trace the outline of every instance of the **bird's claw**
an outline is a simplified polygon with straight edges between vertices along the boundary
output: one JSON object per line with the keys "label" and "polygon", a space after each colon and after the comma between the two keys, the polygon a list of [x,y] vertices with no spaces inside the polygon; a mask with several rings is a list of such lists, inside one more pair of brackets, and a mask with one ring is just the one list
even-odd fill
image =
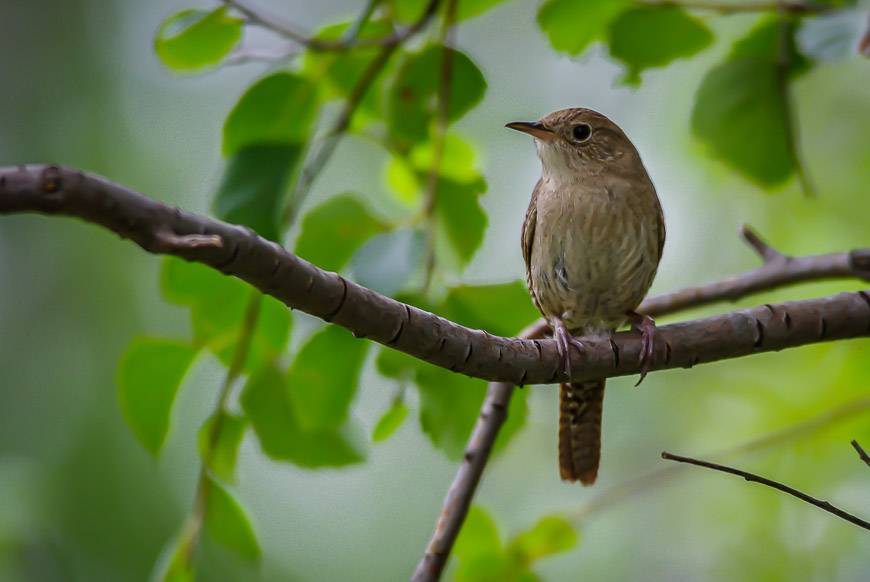
{"label": "bird's claw", "polygon": [[582,342],[572,335],[559,319],[554,326],[553,338],[556,342],[558,352],[563,361],[563,369],[569,380],[572,374],[571,367],[570,349],[572,346],[582,354],[585,347]]}
{"label": "bird's claw", "polygon": [[639,360],[640,364],[640,377],[635,385],[638,386],[642,383],[654,363],[656,326],[653,318],[649,316],[632,313],[631,316],[632,321],[631,325],[633,330],[638,331],[641,335],[641,347]]}

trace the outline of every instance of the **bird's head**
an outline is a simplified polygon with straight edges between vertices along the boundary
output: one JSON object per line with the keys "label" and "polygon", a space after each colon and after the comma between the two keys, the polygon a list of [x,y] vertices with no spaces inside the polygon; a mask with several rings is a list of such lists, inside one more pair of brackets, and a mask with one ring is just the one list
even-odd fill
{"label": "bird's head", "polygon": [[639,155],[631,142],[621,129],[603,114],[584,108],[570,108],[553,112],[535,122],[509,122],[506,127],[526,133],[534,137],[545,175],[560,179],[577,180],[612,169],[618,171],[636,166],[640,161]]}

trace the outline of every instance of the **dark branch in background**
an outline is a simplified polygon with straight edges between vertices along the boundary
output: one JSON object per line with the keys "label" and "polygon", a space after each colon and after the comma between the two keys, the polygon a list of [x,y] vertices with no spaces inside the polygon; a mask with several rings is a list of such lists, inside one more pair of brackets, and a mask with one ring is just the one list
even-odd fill
{"label": "dark branch in background", "polygon": [[[656,316],[671,314],[681,310],[728,300],[733,301],[753,293],[773,289],[803,281],[836,278],[862,278],[867,280],[870,275],[870,251],[865,250],[834,254],[803,257],[790,257],[772,248],[747,225],[742,225],[741,235],[763,261],[762,266],[737,276],[704,286],[687,289],[646,299],[638,309],[640,313]],[[417,582],[439,579],[466,516],[482,474],[488,461],[490,452],[505,418],[504,414],[514,390],[513,384],[495,382],[490,384],[480,415],[469,439],[464,458],[449,489],[437,521],[435,530],[417,567],[413,579]],[[521,337],[531,339],[543,338],[549,330],[545,321],[541,320],[524,331]]]}
{"label": "dark branch in background", "polygon": [[789,157],[793,165],[802,190],[805,196],[811,197],[815,196],[815,189],[811,180],[801,151],[799,126],[791,95],[789,80],[791,66],[793,65],[792,54],[792,48],[794,25],[790,19],[784,4],[780,3],[778,9],[779,15],[777,21],[777,43],[776,79],[780,103],[780,112],[783,118],[784,135]]}
{"label": "dark branch in background", "polygon": [[[20,166],[0,169],[0,213],[36,212],[74,216],[104,226],[152,253],[171,254],[208,265],[228,275],[235,276],[292,307],[346,328],[359,337],[365,337],[435,365],[477,378],[520,384],[548,384],[567,380],[553,340],[532,341],[501,337],[468,328],[384,296],[335,274],[322,270],[247,229],[168,206],[99,177],[59,166]],[[712,317],[659,327],[653,370],[671,369],[825,341],[870,336],[870,292],[862,291],[814,299],[744,309]],[[635,332],[619,332],[611,338],[583,338],[586,351],[573,354],[571,381],[638,374],[641,337]],[[869,249],[827,256],[829,262],[840,264],[846,255],[854,277],[870,279],[868,266]],[[219,237],[221,246],[167,245],[165,232],[183,242],[189,235]]]}
{"label": "dark branch in background", "polygon": [[[848,420],[870,411],[870,395],[838,405],[809,419],[746,442],[708,455],[707,458],[724,459],[768,449],[786,442],[806,437],[838,423]],[[598,493],[588,501],[567,513],[567,517],[575,523],[580,523],[595,514],[633,496],[647,494],[668,483],[689,468],[684,464],[677,464],[660,468],[641,476],[625,481]]]}
{"label": "dark branch in background", "polygon": [[442,48],[437,99],[437,114],[433,144],[432,166],[429,174],[426,194],[423,206],[423,215],[426,233],[423,282],[420,289],[424,295],[430,286],[435,266],[435,239],[437,222],[435,215],[440,172],[449,122],[449,103],[452,84],[453,55],[452,50],[455,19],[458,0],[447,0],[446,10],[440,38]]}
{"label": "dark branch in background", "polygon": [[283,224],[290,224],[303,204],[316,177],[332,156],[342,136],[348,129],[354,114],[374,81],[386,65],[394,52],[403,42],[421,30],[437,10],[440,0],[430,0],[423,14],[416,23],[406,30],[407,34],[392,36],[381,45],[381,49],[358,80],[341,111],[332,126],[322,138],[321,142],[313,147],[314,153],[309,156],[301,170],[289,205],[283,217]]}
{"label": "dark branch in background", "polygon": [[792,14],[817,14],[837,10],[838,6],[796,1],[771,2],[767,1],[737,2],[721,2],[698,0],[637,0],[639,4],[657,7],[678,7],[693,10],[702,10],[727,14],[770,12],[782,11]]}
{"label": "dark branch in background", "polygon": [[[337,41],[317,38],[298,31],[288,25],[278,22],[275,18],[265,15],[260,11],[249,6],[244,2],[236,0],[223,0],[224,4],[242,14],[248,23],[264,28],[314,51],[344,51],[359,47],[365,47],[398,45],[416,34],[425,27],[435,14],[440,0],[431,1],[426,7],[420,18],[409,26],[384,37],[369,39],[360,39],[357,34],[350,34]],[[375,7],[371,1],[361,15],[367,20],[371,15]]]}
{"label": "dark branch in background", "polygon": [[837,516],[866,530],[870,530],[870,523],[832,505],[828,502],[819,500],[802,492],[776,481],[734,468],[710,462],[672,454],[667,452],[661,452],[662,459],[686,463],[727,473],[742,477],[747,481],[759,483],[786,493]]}
{"label": "dark branch in background", "polygon": [[259,315],[263,295],[258,291],[253,289],[246,309],[231,363],[220,390],[214,414],[214,420],[207,437],[207,445],[200,469],[192,511],[182,532],[182,541],[185,559],[190,565],[198,545],[207,510],[210,487],[209,476],[216,448],[223,428],[224,418],[228,411],[227,407],[232,389],[242,372],[247,359]]}
{"label": "dark branch in background", "polygon": [[866,464],[870,467],[870,457],[867,453],[856,440],[852,440],[851,444],[858,454],[859,458]]}

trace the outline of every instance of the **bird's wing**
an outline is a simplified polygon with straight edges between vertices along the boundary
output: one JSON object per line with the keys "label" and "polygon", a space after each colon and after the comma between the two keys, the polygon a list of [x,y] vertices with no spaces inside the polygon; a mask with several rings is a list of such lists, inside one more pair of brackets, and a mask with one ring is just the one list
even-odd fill
{"label": "bird's wing", "polygon": [[662,255],[666,237],[666,231],[663,211],[659,200],[654,191],[653,196],[655,201],[657,224],[658,248],[658,254],[657,258],[660,262]]}
{"label": "bird's wing", "polygon": [[526,268],[527,280],[530,291],[532,287],[531,282],[531,259],[537,219],[537,199],[539,190],[541,186],[541,181],[539,180],[535,187],[523,222],[521,240],[522,250]]}

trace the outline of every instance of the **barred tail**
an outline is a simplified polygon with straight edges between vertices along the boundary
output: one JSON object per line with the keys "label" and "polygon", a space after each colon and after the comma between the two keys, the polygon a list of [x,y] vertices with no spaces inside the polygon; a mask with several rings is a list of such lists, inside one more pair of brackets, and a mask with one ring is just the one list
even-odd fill
{"label": "barred tail", "polygon": [[558,442],[560,473],[562,479],[568,481],[580,481],[584,485],[592,485],[596,479],[600,457],[602,411],[605,381],[603,379],[585,382],[560,385],[560,409]]}

